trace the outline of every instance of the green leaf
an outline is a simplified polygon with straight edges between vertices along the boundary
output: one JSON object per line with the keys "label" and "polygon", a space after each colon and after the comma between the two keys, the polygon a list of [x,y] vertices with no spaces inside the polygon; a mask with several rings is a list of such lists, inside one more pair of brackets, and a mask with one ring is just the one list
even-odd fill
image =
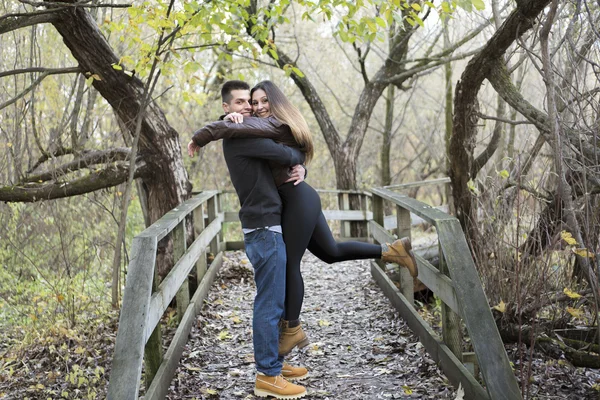
{"label": "green leaf", "polygon": [[371,20],[367,20],[365,21],[371,33],[372,31],[373,33],[377,31],[377,27],[375,23]]}
{"label": "green leaf", "polygon": [[442,11],[446,13],[450,13],[451,11],[451,10],[450,6],[448,2],[443,2],[441,3]]}
{"label": "green leaf", "polygon": [[277,53],[274,49],[270,49],[268,50],[271,55],[272,56],[274,60],[279,60],[279,57]]}
{"label": "green leaf", "polygon": [[293,67],[292,70],[298,77],[303,78],[304,76],[304,75],[301,70],[296,67]]}
{"label": "green leaf", "polygon": [[480,11],[485,9],[485,5],[483,1],[484,0],[472,0],[472,3],[475,8]]}
{"label": "green leaf", "polygon": [[111,64],[112,68],[116,70],[120,70],[124,69],[119,65],[117,64],[112,63],[114,64]]}
{"label": "green leaf", "polygon": [[383,18],[379,17],[376,17],[376,22],[380,27],[385,28],[387,27],[386,22]]}
{"label": "green leaf", "polygon": [[413,3],[412,2],[411,7],[418,12],[419,11],[421,11],[421,6],[417,3]]}
{"label": "green leaf", "polygon": [[498,172],[498,175],[503,179],[507,179],[509,176],[509,172],[505,169],[503,170]]}
{"label": "green leaf", "polygon": [[416,23],[415,22],[412,18],[408,17],[406,17],[406,21],[412,26],[414,27]]}

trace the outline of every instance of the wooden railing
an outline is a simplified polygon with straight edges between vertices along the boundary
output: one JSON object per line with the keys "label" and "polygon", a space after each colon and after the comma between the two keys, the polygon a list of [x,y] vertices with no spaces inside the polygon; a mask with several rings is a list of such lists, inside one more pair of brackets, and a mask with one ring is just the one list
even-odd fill
{"label": "wooden railing", "polygon": [[[107,398],[113,400],[133,400],[138,398],[143,363],[145,363],[146,400],[164,398],[180,358],[192,326],[218,270],[222,264],[222,247],[220,237],[223,216],[218,211],[219,193],[215,191],[207,191],[197,195],[166,214],[158,221],[134,238],[121,311]],[[176,262],[169,274],[158,284],[155,266],[159,241],[165,239],[170,233],[173,244],[173,257]],[[177,300],[178,327],[167,351],[163,356],[160,319],[175,296]],[[186,223],[192,213],[196,237],[195,241],[187,248]],[[188,275],[194,268],[198,283],[197,289],[190,299]],[[208,268],[206,253],[208,248],[216,256]],[[209,223],[205,227],[205,214]]]}
{"label": "wooden railing", "polygon": [[[379,243],[394,241],[394,237],[384,226],[384,201],[391,202],[396,209],[396,237],[411,237],[411,214],[417,215],[436,227],[439,244],[439,269],[420,256],[416,255],[419,271],[418,278],[442,300],[442,338],[437,334],[415,309],[413,295],[414,281],[406,269],[400,268],[400,289],[388,278],[381,262],[372,262],[371,273],[375,280],[423,344],[430,355],[440,366],[453,384],[463,386],[467,399],[522,399],[521,394],[485,295],[466,240],[458,220],[450,215],[419,201],[383,188],[370,189],[373,194],[373,219],[370,223],[371,233]],[[463,354],[461,318],[465,323],[475,354]],[[487,389],[483,388],[472,374],[474,368],[469,371],[464,363],[473,365],[476,360],[482,373]]]}
{"label": "wooden railing", "polygon": [[[222,263],[222,250],[243,249],[243,240],[223,240],[223,223],[240,223],[236,210],[224,211],[220,204],[224,192],[206,191],[195,196],[168,213],[150,227],[134,238],[108,390],[108,400],[132,400],[138,398],[143,363],[145,367],[146,399],[164,399],[194,320]],[[420,316],[413,306],[414,281],[405,269],[401,269],[400,291],[389,278],[382,263],[372,262],[371,273],[375,280],[455,386],[462,384],[467,399],[521,399],[520,393],[459,223],[455,218],[438,209],[385,188],[377,188],[370,192],[321,190],[321,196],[336,195],[341,209],[322,210],[329,221],[341,221],[340,236],[349,239],[349,223],[359,221],[367,224],[371,239],[380,242],[392,242],[395,238],[388,229],[395,230],[396,237],[411,236],[412,226],[425,220],[437,229],[440,260],[439,270],[418,254],[419,279],[442,300],[442,339]],[[164,239],[171,234],[175,266],[159,285],[155,265],[159,241]],[[166,353],[162,355],[161,318],[175,296],[177,300],[178,327]],[[465,323],[476,354],[462,353],[461,316]],[[343,199],[345,194],[361,197],[362,210],[348,210]],[[192,215],[196,238],[188,249],[185,225]],[[198,283],[198,289],[190,296],[187,278],[194,268]],[[481,369],[487,388],[487,392],[473,376],[475,360]],[[391,202],[396,211],[395,215],[384,215],[384,202]],[[216,256],[207,269],[207,250]],[[406,188],[411,184],[394,187]]]}

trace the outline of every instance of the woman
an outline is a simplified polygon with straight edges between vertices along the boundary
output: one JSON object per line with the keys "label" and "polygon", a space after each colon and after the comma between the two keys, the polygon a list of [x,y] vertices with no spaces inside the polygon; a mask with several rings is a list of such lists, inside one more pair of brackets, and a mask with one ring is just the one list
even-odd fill
{"label": "woman", "polygon": [[[280,337],[279,351],[280,355],[286,355],[295,347],[304,347],[309,343],[300,325],[299,320],[304,294],[304,285],[300,270],[301,259],[306,249],[323,261],[330,263],[358,259],[375,259],[380,258],[387,262],[394,262],[408,268],[412,276],[417,276],[416,262],[411,251],[410,239],[406,238],[398,240],[391,245],[378,245],[361,242],[336,242],[322,212],[320,199],[318,193],[304,181],[296,185],[292,182],[288,182],[287,168],[276,165],[271,165],[273,173],[283,205],[282,218],[282,227],[287,256],[285,316]],[[296,147],[306,153],[306,163],[310,161],[313,155],[313,146],[312,137],[305,120],[299,111],[271,81],[261,81],[251,91],[251,102],[254,114],[260,118],[270,118],[277,129],[270,131],[257,131],[252,123],[251,118],[246,119],[246,126],[242,114],[229,114],[222,120],[209,125],[196,132],[193,139],[199,145],[204,145],[209,141],[229,137],[245,138],[250,137],[267,137],[289,146]],[[234,124],[225,120],[232,120]]]}

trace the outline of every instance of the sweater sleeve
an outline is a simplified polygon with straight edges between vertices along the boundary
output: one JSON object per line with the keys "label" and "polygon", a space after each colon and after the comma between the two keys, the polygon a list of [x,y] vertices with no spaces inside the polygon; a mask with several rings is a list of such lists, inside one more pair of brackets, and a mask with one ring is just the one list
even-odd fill
{"label": "sweater sleeve", "polygon": [[236,138],[257,138],[286,139],[290,135],[288,126],[283,124],[273,117],[264,118],[250,117],[244,117],[243,122],[238,124],[228,120],[222,120],[214,122],[200,129],[194,133],[192,139],[198,146],[202,147],[213,141],[221,139]]}
{"label": "sweater sleeve", "polygon": [[257,158],[275,162],[284,166],[291,166],[304,163],[305,158],[305,154],[300,150],[277,143],[270,139],[259,139],[240,139],[235,141],[238,148],[239,155],[244,157]]}

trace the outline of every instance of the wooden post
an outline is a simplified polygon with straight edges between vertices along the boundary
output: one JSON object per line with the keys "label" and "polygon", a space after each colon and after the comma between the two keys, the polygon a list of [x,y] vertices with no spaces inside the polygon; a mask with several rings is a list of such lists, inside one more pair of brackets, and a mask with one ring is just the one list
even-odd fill
{"label": "wooden post", "polygon": [[[373,197],[372,202],[373,216],[373,220],[383,227],[384,225],[384,208],[383,199],[379,196],[374,194]],[[378,266],[385,272],[385,263],[380,259],[375,260]]]}
{"label": "wooden post", "polygon": [[[397,226],[397,236],[399,239],[405,237],[411,238],[411,223],[410,212],[406,209],[400,206],[396,206]],[[410,304],[414,304],[414,280],[407,268],[401,267],[399,271],[400,281],[400,291],[408,301]]]}
{"label": "wooden post", "polygon": [[[453,311],[446,304],[442,302],[442,331],[443,341],[457,358],[461,363],[463,359],[462,346],[462,333],[460,316]],[[439,269],[442,274],[449,276],[449,272],[442,249],[441,245],[439,245]]]}
{"label": "wooden post", "polygon": [[[172,233],[173,247],[173,253],[174,265],[185,253],[187,248],[186,237],[186,227],[185,229],[186,219],[184,218],[175,228]],[[189,304],[190,298],[189,285],[189,281],[186,277],[176,295],[177,311],[177,317],[179,323],[182,319]]]}
{"label": "wooden post", "polygon": [[[195,237],[201,234],[205,227],[204,214],[204,203],[195,209],[193,214],[194,222]],[[204,248],[196,262],[197,280],[198,286],[200,286],[200,283],[207,269],[207,265],[206,252]]]}
{"label": "wooden post", "polygon": [[370,236],[371,238],[369,227],[367,215],[367,213],[370,207],[369,206],[369,197],[365,194],[367,193],[362,192],[360,195],[361,201],[361,209],[363,213],[364,222],[362,222],[362,229],[366,234],[367,241],[370,241]]}
{"label": "wooden post", "polygon": [[[218,217],[218,201],[219,203],[218,195],[216,195],[209,199],[207,203],[208,211],[207,209],[208,219],[209,224]],[[214,257],[219,253],[219,249],[221,237],[221,234],[216,236],[211,242],[210,245],[210,250]]]}
{"label": "wooden post", "polygon": [[[341,221],[340,226],[340,236],[343,238],[351,238],[351,225],[350,221]],[[340,202],[340,210],[350,210],[350,206],[349,195],[348,193],[343,193],[339,195],[341,199]]]}
{"label": "wooden post", "polygon": [[[145,375],[144,376],[145,386],[147,390],[149,388],[163,360],[162,340],[161,325],[159,320],[156,326],[145,345],[144,352]],[[159,279],[157,269],[154,267],[154,277],[152,285],[152,293],[157,291],[159,284]]]}

